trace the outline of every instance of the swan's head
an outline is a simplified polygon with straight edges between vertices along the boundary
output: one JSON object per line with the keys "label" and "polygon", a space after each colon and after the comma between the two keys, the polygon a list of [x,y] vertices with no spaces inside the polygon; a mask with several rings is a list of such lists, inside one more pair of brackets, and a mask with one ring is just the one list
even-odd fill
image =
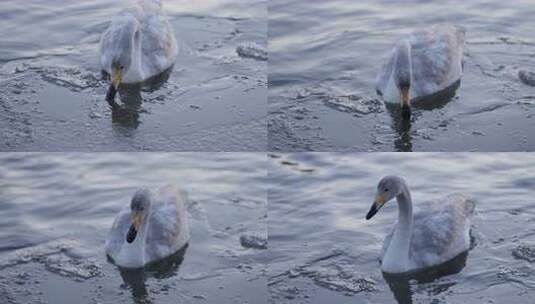
{"label": "swan's head", "polygon": [[133,62],[133,50],[137,40],[140,39],[140,27],[139,22],[132,17],[120,16],[121,18],[114,22],[112,25],[113,30],[110,39],[112,40],[109,49],[106,50],[106,56],[109,56],[110,70],[110,76],[111,84],[108,91],[107,98],[108,101],[112,101],[115,97],[118,88],[122,81],[123,76],[130,68]]}
{"label": "swan's head", "polygon": [[402,193],[402,186],[404,182],[401,177],[393,176],[384,176],[380,181],[377,188],[374,201],[369,211],[366,216],[367,221],[374,216],[381,208],[385,204],[394,198]]}
{"label": "swan's head", "polygon": [[135,239],[139,230],[146,219],[148,215],[152,202],[152,192],[147,189],[141,189],[136,191],[131,201],[131,219],[132,223],[127,235],[126,239],[128,243],[132,243]]}
{"label": "swan's head", "polygon": [[396,86],[399,90],[400,96],[401,114],[403,119],[410,119],[411,115],[410,98],[410,92],[412,71],[411,50],[411,45],[407,40],[403,40],[398,46],[396,51],[395,58],[394,78]]}

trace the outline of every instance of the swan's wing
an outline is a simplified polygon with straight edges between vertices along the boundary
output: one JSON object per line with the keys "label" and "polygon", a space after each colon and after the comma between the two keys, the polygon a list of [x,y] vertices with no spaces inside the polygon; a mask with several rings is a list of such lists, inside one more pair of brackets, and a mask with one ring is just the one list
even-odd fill
{"label": "swan's wing", "polygon": [[131,218],[130,209],[128,205],[122,209],[118,214],[115,219],[113,224],[106,238],[105,243],[106,253],[113,258],[115,258],[119,252],[125,241],[128,230],[131,224]]}
{"label": "swan's wing", "polygon": [[171,66],[174,62],[178,51],[177,44],[172,27],[167,18],[163,13],[148,15],[142,25],[142,48],[142,63],[144,71],[149,75],[152,76],[159,74]]}
{"label": "swan's wing", "polygon": [[414,33],[410,36],[409,41],[411,45],[412,75],[411,89],[413,96],[425,96],[444,89],[456,82],[461,77],[462,67],[462,59],[464,44],[465,31],[458,27],[450,25],[438,25],[428,30]]}
{"label": "swan's wing", "polygon": [[159,189],[157,200],[157,209],[151,213],[150,223],[147,235],[147,245],[146,245],[148,257],[152,261],[172,254],[185,245],[189,238],[189,231],[187,225],[187,217],[184,198],[182,193],[172,186],[166,186]]}
{"label": "swan's wing", "polygon": [[468,249],[467,233],[470,226],[470,218],[473,212],[473,202],[467,201],[465,197],[458,194],[448,196],[442,200],[425,206],[422,212],[415,214],[414,219],[413,233],[411,238],[410,257],[415,265],[426,266],[435,265],[446,261],[454,257],[460,253]]}

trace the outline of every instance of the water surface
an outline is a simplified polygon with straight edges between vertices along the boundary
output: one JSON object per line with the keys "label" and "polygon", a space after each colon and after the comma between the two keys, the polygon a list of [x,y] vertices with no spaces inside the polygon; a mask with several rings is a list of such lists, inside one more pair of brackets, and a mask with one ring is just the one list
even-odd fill
{"label": "water surface", "polygon": [[[264,256],[266,251],[239,240],[244,237],[266,240],[266,159],[264,154],[118,154],[16,154],[2,153],[0,158],[0,298],[5,303],[265,303],[267,296]],[[123,271],[108,261],[104,252],[104,239],[118,211],[129,202],[137,187],[157,187],[166,183],[174,183],[189,193],[188,213],[191,239],[188,247],[177,254],[142,271]]]}
{"label": "water surface", "polygon": [[[269,104],[268,141],[269,149],[273,151],[513,151],[534,150],[535,135],[535,88],[520,82],[518,72],[522,69],[532,70],[535,65],[535,43],[533,35],[535,7],[531,1],[524,0],[504,1],[497,0],[449,1],[336,0],[332,1],[290,1],[274,0],[269,3]],[[399,122],[399,113],[385,108],[382,101],[375,91],[375,78],[388,53],[399,38],[409,34],[413,30],[445,21],[463,26],[467,31],[464,74],[459,90],[454,98],[432,103],[431,107],[415,109],[411,126]]]}
{"label": "water surface", "polygon": [[108,81],[101,73],[98,52],[99,39],[124,1],[118,0],[67,1],[63,0],[31,0],[27,1],[5,0],[0,8],[0,39],[2,46],[0,55],[0,151],[129,151],[133,150],[172,151],[263,151],[266,146],[266,58],[259,56],[240,56],[236,50],[242,45],[252,45],[265,52],[266,40],[266,2],[257,0],[243,1],[187,1],[183,0],[163,1],[180,47],[180,52],[173,70],[143,85],[125,86],[120,92],[121,107],[113,111],[105,100]]}
{"label": "water surface", "polygon": [[[269,249],[269,276],[268,280],[270,303],[487,303],[532,303],[535,286],[535,202],[532,195],[535,185],[535,156],[525,153],[493,154],[471,153],[402,154],[388,153],[299,153],[295,154],[272,154],[269,168],[268,209]],[[397,218],[397,205],[389,202],[368,222],[365,217],[373,201],[377,184],[383,175],[397,175],[404,176],[410,188],[415,211],[425,202],[439,199],[453,192],[460,192],[476,202],[476,212],[472,222],[472,249],[447,265],[429,270],[414,277],[401,277],[383,276],[378,259],[384,238]]]}

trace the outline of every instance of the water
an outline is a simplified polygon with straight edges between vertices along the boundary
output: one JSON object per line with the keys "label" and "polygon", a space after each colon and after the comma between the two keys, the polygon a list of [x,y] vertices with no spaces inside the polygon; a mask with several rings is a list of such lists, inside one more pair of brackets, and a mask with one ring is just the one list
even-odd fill
{"label": "water", "polygon": [[[126,153],[96,154],[19,154],[1,153],[0,159],[0,298],[3,303],[178,303],[265,303],[267,297],[265,256],[266,250],[251,243],[243,243],[240,239],[251,239],[259,242],[267,240],[266,179],[266,154],[243,153],[223,154],[198,153],[194,154],[130,154]],[[174,183],[189,192],[190,201],[188,209],[191,238],[189,245],[184,251],[143,271],[122,271],[107,260],[104,251],[104,240],[116,214],[130,199],[136,188],[142,186],[156,187],[169,182]]]}
{"label": "water", "polygon": [[[98,56],[98,41],[113,16],[119,9],[122,1],[110,0],[75,1],[57,0],[30,0],[26,1],[4,0],[0,8],[0,39],[2,46],[0,53],[0,151],[185,151],[263,151],[266,147],[267,84],[266,73],[267,60],[254,54],[265,50],[267,25],[266,1],[253,0],[243,1],[186,1],[180,0],[164,1],[165,8],[181,48],[180,54],[172,71],[142,86],[129,86],[120,91],[123,106],[113,112],[105,101],[108,84],[101,72]],[[239,55],[237,49],[242,44],[257,46]]]}
{"label": "water", "polygon": [[[534,150],[535,87],[523,83],[517,74],[523,69],[532,70],[535,62],[535,43],[533,36],[535,5],[529,0],[501,1],[497,0],[449,1],[336,0],[332,1],[289,1],[275,0],[269,2],[269,99],[268,146],[271,151],[517,151]],[[398,114],[385,108],[381,99],[375,92],[375,78],[387,54],[398,39],[416,29],[443,22],[450,22],[464,26],[467,30],[467,42],[465,54],[465,69],[460,88],[454,98],[430,108],[416,110],[410,126],[400,123]]]}
{"label": "water", "polygon": [[[270,303],[396,303],[429,303],[532,303],[535,290],[535,241],[533,188],[535,189],[535,156],[527,153],[498,154],[464,153],[406,154],[384,153],[300,153],[296,154],[271,154],[269,168],[268,209],[269,251],[269,284]],[[461,192],[476,202],[476,212],[472,222],[472,249],[445,267],[436,268],[414,277],[383,277],[378,260],[383,239],[397,218],[397,205],[389,202],[372,220],[366,221],[365,216],[371,206],[377,184],[383,175],[403,175],[409,184],[415,208],[423,202],[438,199],[452,192]]]}

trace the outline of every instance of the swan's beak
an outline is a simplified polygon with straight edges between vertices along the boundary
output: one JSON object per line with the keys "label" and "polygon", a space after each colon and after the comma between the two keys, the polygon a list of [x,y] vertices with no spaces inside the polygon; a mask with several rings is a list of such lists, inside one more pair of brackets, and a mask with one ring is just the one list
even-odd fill
{"label": "swan's beak", "polygon": [[141,226],[142,220],[142,213],[138,211],[134,211],[132,214],[132,224],[127,234],[127,238],[126,238],[128,243],[132,243],[134,241]]}
{"label": "swan's beak", "polygon": [[374,202],[371,207],[369,211],[366,216],[366,220],[368,220],[372,218],[380,209],[383,205],[384,205],[385,201],[384,195],[381,194],[377,194],[375,198]]}
{"label": "swan's beak", "polygon": [[114,70],[112,74],[112,84],[115,89],[119,89],[118,88],[122,80],[122,74],[120,69],[116,68],[114,68]]}
{"label": "swan's beak", "polygon": [[106,97],[106,101],[110,102],[114,101],[118,88],[122,80],[122,75],[121,70],[117,68],[113,68],[112,70],[111,79],[111,84],[109,88]]}
{"label": "swan's beak", "polygon": [[407,88],[402,88],[401,91],[401,114],[403,119],[409,120],[411,116],[410,99],[409,90],[408,86]]}

